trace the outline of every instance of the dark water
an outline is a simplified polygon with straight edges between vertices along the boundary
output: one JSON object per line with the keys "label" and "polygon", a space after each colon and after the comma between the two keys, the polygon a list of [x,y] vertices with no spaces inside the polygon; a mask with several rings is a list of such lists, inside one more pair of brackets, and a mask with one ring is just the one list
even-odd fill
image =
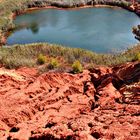
{"label": "dark water", "polygon": [[8,39],[8,44],[15,44],[19,43],[22,44],[36,42],[46,42],[60,44],[67,46],[74,47],[82,48],[90,50],[101,53],[115,52],[122,51],[126,49],[132,45],[137,43],[132,33],[132,26],[136,25],[140,22],[140,18],[133,13],[123,9],[101,8],[87,8],[89,9],[71,10],[68,11],[64,10],[57,10],[51,9],[34,11],[30,13],[22,15],[17,17],[15,21],[17,28],[14,32]]}

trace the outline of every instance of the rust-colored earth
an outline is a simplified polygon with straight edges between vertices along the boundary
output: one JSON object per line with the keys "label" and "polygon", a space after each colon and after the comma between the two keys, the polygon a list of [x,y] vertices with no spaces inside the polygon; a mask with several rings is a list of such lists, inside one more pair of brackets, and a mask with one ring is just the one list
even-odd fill
{"label": "rust-colored earth", "polygon": [[136,62],[134,63],[128,63],[114,68],[100,67],[93,69],[85,70],[80,74],[61,73],[55,72],[49,72],[39,75],[36,69],[26,68],[21,68],[17,70],[7,70],[3,68],[0,69],[0,140],[66,140],[97,140],[95,139],[104,140],[140,140],[140,62]]}

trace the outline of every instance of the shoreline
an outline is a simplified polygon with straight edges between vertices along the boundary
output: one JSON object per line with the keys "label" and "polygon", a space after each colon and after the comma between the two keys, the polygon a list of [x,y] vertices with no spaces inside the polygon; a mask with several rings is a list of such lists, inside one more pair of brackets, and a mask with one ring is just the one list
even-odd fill
{"label": "shoreline", "polygon": [[39,7],[28,8],[26,12],[25,10],[25,14],[27,12],[31,12],[35,10],[49,9],[53,9],[64,10],[76,10],[80,9],[93,8],[107,8],[120,9],[125,9],[123,8],[118,6],[104,5],[87,5],[83,6],[69,8],[63,8],[59,7],[61,8],[55,6],[51,6]]}

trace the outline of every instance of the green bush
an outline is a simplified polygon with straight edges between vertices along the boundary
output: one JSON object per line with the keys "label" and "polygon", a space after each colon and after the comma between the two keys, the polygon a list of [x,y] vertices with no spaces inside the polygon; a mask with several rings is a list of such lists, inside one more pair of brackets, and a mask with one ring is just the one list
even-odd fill
{"label": "green bush", "polygon": [[139,52],[136,56],[135,60],[136,60],[140,61],[140,54]]}
{"label": "green bush", "polygon": [[75,73],[79,73],[83,71],[83,68],[81,63],[77,60],[72,64],[73,72]]}
{"label": "green bush", "polygon": [[53,58],[53,60],[52,58],[49,64],[48,63],[48,68],[51,69],[58,68],[59,64],[57,60],[58,59]]}
{"label": "green bush", "polygon": [[37,63],[41,65],[44,64],[45,64],[46,60],[46,56],[42,55],[44,54],[39,54],[39,55],[37,59]]}

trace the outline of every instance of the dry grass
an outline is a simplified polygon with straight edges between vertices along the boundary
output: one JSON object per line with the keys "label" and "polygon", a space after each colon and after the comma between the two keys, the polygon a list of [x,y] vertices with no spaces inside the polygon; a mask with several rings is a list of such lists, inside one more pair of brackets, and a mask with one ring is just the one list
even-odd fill
{"label": "dry grass", "polygon": [[[83,66],[87,65],[88,64],[101,65],[105,65],[110,66],[124,63],[132,61],[134,61],[139,51],[140,53],[140,45],[135,46],[131,49],[127,50],[126,52],[114,55],[108,54],[98,54],[87,50],[76,48],[72,48],[64,47],[59,45],[43,43],[33,43],[35,44],[21,45],[15,45],[13,46],[0,48],[0,63],[4,65],[5,67],[10,68],[15,68],[25,66],[31,67],[35,67],[38,66],[38,62],[37,64],[39,54],[41,54],[46,57],[49,58],[51,58],[47,60],[48,65],[52,58],[54,58],[57,59],[61,66],[64,65],[72,65],[74,61],[79,60]],[[61,61],[60,62],[59,59],[61,58]],[[62,61],[62,60],[66,60],[64,61]]]}

